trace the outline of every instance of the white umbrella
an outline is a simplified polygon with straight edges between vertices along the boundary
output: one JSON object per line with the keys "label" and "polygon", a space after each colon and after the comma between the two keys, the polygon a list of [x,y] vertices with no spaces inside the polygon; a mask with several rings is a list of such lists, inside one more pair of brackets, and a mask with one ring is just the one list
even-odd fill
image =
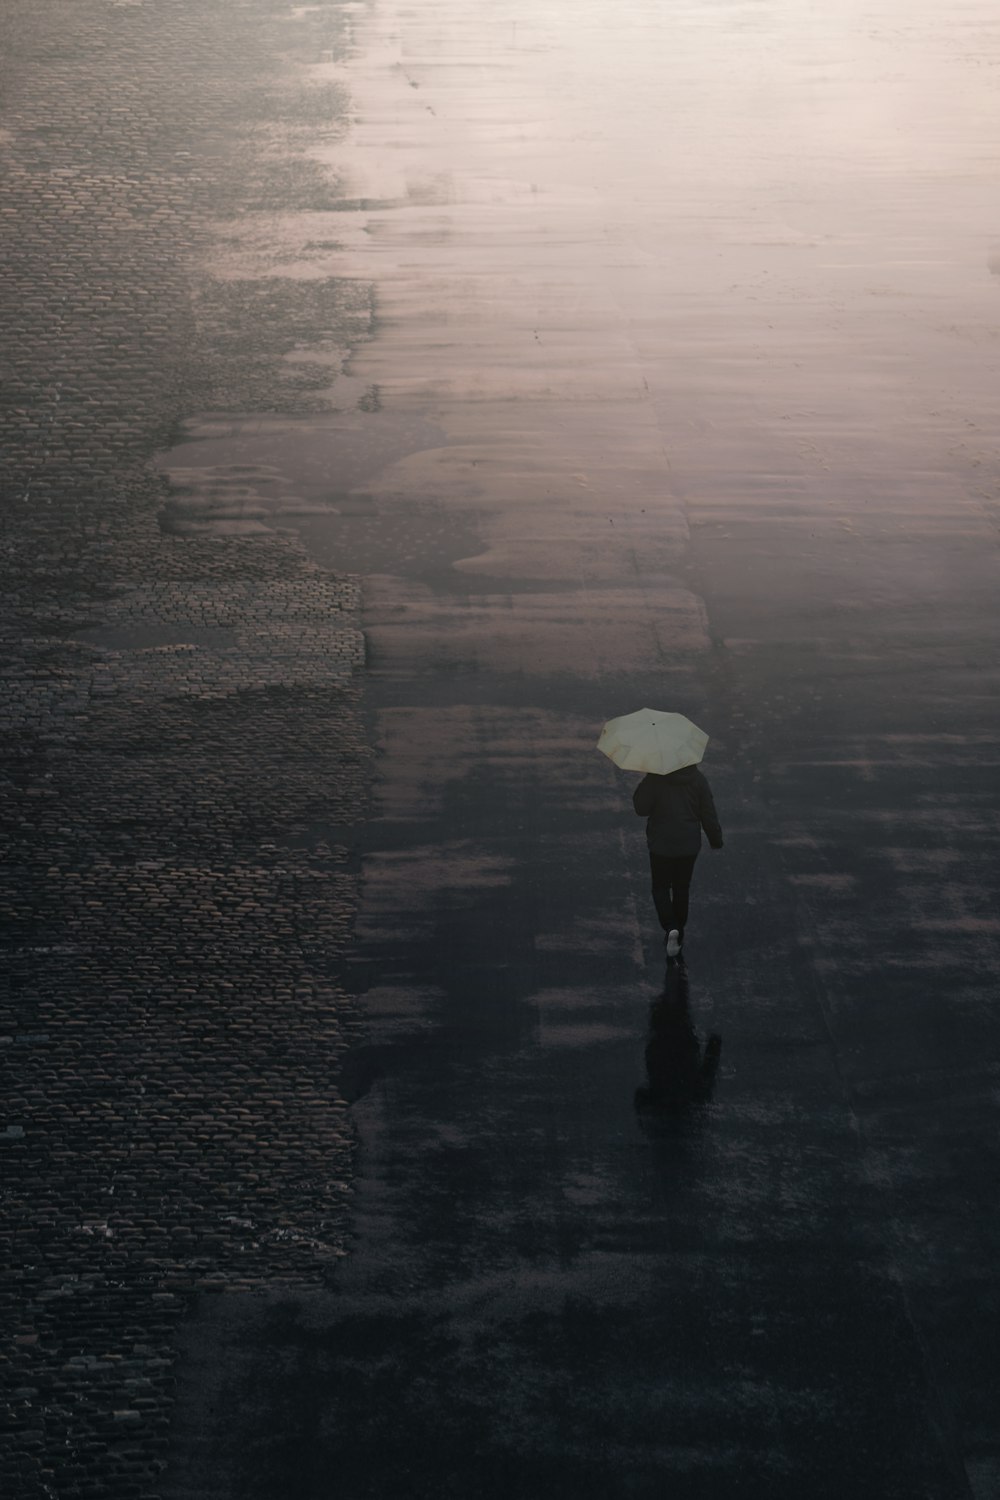
{"label": "white umbrella", "polygon": [[636,712],[611,720],[604,725],[597,747],[622,769],[663,775],[702,761],[709,737],[682,714],[643,708]]}

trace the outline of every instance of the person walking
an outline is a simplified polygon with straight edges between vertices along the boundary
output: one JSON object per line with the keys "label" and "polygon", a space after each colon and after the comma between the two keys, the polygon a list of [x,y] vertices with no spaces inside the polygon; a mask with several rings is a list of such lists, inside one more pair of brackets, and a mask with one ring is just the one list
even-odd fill
{"label": "person walking", "polygon": [[680,953],[689,910],[689,889],[704,830],[713,849],[723,849],[723,836],[709,783],[697,765],[691,764],[664,774],[647,773],[633,792],[633,803],[636,814],[647,818],[646,835],[651,871],[652,894],[657,916],[666,936],[667,958],[676,958]]}

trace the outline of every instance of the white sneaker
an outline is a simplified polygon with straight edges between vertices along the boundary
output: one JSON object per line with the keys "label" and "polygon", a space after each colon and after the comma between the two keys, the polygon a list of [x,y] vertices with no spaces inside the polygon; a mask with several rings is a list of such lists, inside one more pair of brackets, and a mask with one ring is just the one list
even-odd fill
{"label": "white sneaker", "polygon": [[667,938],[666,952],[668,957],[673,958],[677,958],[681,948],[678,929],[671,929]]}

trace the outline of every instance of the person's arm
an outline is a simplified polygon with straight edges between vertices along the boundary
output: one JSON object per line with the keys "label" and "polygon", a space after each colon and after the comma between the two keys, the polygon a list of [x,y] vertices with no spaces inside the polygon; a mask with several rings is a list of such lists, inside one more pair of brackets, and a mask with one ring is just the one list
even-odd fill
{"label": "person's arm", "polygon": [[652,814],[655,794],[655,781],[651,775],[646,775],[638,785],[633,794],[633,801],[634,809],[637,815],[647,817]]}
{"label": "person's arm", "polygon": [[721,849],[723,845],[723,834],[716,811],[712,794],[708,783],[702,774],[701,780],[698,810],[701,824],[713,849]]}

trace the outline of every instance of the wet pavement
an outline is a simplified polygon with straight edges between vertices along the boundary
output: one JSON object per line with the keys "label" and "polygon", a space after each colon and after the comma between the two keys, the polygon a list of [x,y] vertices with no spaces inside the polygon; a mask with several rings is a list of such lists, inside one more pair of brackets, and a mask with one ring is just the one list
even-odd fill
{"label": "wet pavement", "polygon": [[[89,1495],[256,1500],[327,1496],[720,1496],[992,1500],[1000,1491],[994,1326],[997,1307],[997,450],[993,412],[1000,330],[994,140],[1000,28],[984,0],[949,9],[889,0],[825,10],[773,3],[566,5],[454,0],[306,5],[15,0],[6,23],[9,94],[0,129],[12,190],[3,333],[18,401],[5,404],[4,644],[12,643],[1,810],[14,854],[2,890],[11,1075],[3,1296],[16,1334],[4,1380],[13,1441],[1,1475],[21,1500]],[[631,786],[593,747],[603,720],[645,703],[687,713],[712,736],[706,761],[727,840],[697,864],[685,967],[666,970]]]}
{"label": "wet pavement", "polygon": [[[338,266],[374,279],[375,335],[351,360],[384,461],[360,473],[352,417],[331,418],[328,492],[292,443],[266,460],[311,513],[296,525],[310,550],[363,573],[368,713],[378,751],[374,814],[360,837],[363,894],[347,967],[365,1030],[342,1076],[360,1142],[350,1251],[323,1292],[224,1300],[188,1328],[171,1496],[585,1496],[992,1497],[1000,1493],[995,1361],[996,1245],[997,460],[992,414],[999,345],[992,139],[1000,34],[988,7],[728,5],[557,6],[384,0],[360,17],[348,69],[354,127],[328,154],[353,205],[336,216]],[[666,972],[628,779],[593,751],[601,721],[645,703],[686,712],[712,735],[706,762],[727,840],[697,866],[685,969]],[[235,432],[220,462],[259,463],[252,432]],[[294,246],[304,226],[286,220],[287,268],[305,276]],[[662,1077],[686,1073],[688,1098],[662,1098]],[[198,466],[197,433],[164,462]]]}
{"label": "wet pavement", "polygon": [[301,14],[268,0],[115,4],[102,0],[9,0],[0,9],[0,831],[0,1328],[0,1492],[11,1500],[158,1496],[173,1407],[177,1325],[204,1291],[234,1295],[258,1285],[313,1286],[344,1251],[354,1134],[336,1077],[348,1045],[353,1009],[337,966],[353,924],[359,878],[349,830],[364,817],[370,760],[362,710],[359,580],[314,564],[289,531],[182,527],[153,460],[189,412],[238,410],[272,421],[306,419],[333,378],[328,364],[284,357],[320,309],[327,342],[364,339],[371,321],[369,286],[328,279],[302,297],[289,282],[226,284],[213,267],[235,224],[253,233],[277,211],[331,201],[330,183],[298,156],[304,113],[309,141],[344,129],[340,95],[311,93],[294,64],[342,45],[347,23],[338,6]]}

